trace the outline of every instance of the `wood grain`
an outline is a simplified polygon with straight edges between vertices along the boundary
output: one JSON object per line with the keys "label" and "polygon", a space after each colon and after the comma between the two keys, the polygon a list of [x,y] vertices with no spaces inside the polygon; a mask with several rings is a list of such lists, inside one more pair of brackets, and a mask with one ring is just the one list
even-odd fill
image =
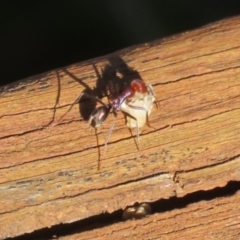
{"label": "wood grain", "polygon": [[239,223],[239,211],[240,191],[231,196],[216,199],[208,201],[201,201],[186,206],[186,207],[152,215],[144,219],[117,223],[110,226],[103,227],[90,232],[89,231],[58,238],[61,240],[102,239],[118,239],[116,240],[125,239],[173,239],[196,239],[194,240],[203,239],[221,239],[232,240],[239,239],[240,232]]}
{"label": "wood grain", "polygon": [[[215,23],[199,29],[166,39],[133,47],[99,58],[76,64],[27,79],[1,88],[0,103],[0,227],[0,239],[17,236],[62,223],[69,223],[105,212],[112,212],[124,208],[137,202],[152,202],[162,199],[167,199],[173,196],[182,197],[200,190],[205,191],[224,186],[230,181],[240,181],[240,30],[240,18],[236,17]],[[123,84],[139,77],[153,86],[160,105],[159,109],[154,108],[150,118],[151,128],[146,126],[141,131],[140,144],[141,152],[137,149],[135,141],[125,123],[123,114],[119,113],[106,153],[103,157],[104,145],[112,120],[111,116],[97,131],[91,130],[85,120],[87,113],[95,107],[85,99],[77,105],[60,121],[58,121],[83,90],[99,96],[104,95],[105,86],[110,80]],[[97,169],[99,154],[102,162],[101,170]],[[132,135],[137,132],[133,128]]]}

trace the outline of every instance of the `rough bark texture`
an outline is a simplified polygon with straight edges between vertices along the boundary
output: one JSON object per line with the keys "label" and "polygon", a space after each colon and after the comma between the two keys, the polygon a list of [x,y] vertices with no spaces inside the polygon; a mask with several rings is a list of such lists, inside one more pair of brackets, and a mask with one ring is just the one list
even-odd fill
{"label": "rough bark texture", "polygon": [[180,239],[193,239],[197,240],[202,239],[215,239],[234,240],[239,239],[240,234],[239,219],[239,214],[240,208],[239,204],[240,198],[240,192],[239,191],[234,196],[216,199],[209,201],[201,201],[187,206],[183,208],[152,215],[144,219],[119,223],[89,232],[90,231],[59,238],[61,240],[66,240],[70,239],[73,240],[104,239],[167,239],[171,240]]}
{"label": "rough bark texture", "polygon": [[[225,186],[229,181],[240,181],[240,17],[218,22],[197,30],[166,39],[127,49],[110,55],[71,66],[27,79],[1,89],[0,102],[0,124],[1,128],[0,141],[0,239],[17,236],[62,223],[69,223],[106,212],[110,213],[138,202],[152,202],[173,197],[182,197],[201,190],[205,191]],[[219,239],[238,239],[240,234],[239,225],[239,192],[233,196],[214,200],[207,202],[197,202],[185,208],[154,215],[142,220],[125,222],[87,232],[89,239],[117,234],[123,239],[131,236],[139,238],[139,234],[145,233],[144,239],[167,239],[185,238],[197,239],[204,235]],[[149,120],[152,128],[146,126],[141,131],[140,144],[141,152],[137,149],[135,141],[125,123],[124,115],[119,112],[107,151],[103,157],[105,139],[111,125],[112,116],[96,131],[90,130],[85,120],[94,107],[91,101],[84,99],[77,105],[60,121],[59,120],[84,89],[97,96],[104,95],[105,86],[109,81],[125,83],[135,78],[142,78],[145,82],[152,84],[160,105],[159,109],[154,108]],[[97,169],[99,154],[102,162],[101,170]],[[222,230],[219,237],[216,229]],[[135,129],[131,132],[135,135]]]}

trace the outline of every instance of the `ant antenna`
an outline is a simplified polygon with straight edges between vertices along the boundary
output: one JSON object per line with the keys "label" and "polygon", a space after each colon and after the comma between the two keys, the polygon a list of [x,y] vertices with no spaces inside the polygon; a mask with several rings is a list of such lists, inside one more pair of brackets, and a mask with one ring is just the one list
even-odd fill
{"label": "ant antenna", "polygon": [[116,118],[117,115],[116,112],[113,111],[114,115],[114,120],[113,120],[109,131],[105,141],[104,151],[103,155],[105,155],[107,149],[107,145],[109,141],[111,135],[114,127],[115,126]]}
{"label": "ant antenna", "polygon": [[67,110],[65,114],[63,114],[61,118],[60,117],[59,121],[60,123],[63,118],[65,116],[70,112],[74,105],[78,103],[79,102],[81,98],[84,93],[81,93],[79,97],[73,102],[75,103],[72,103],[68,110]]}
{"label": "ant antenna", "polygon": [[138,122],[136,118],[136,125],[137,135],[137,139],[138,147],[139,149],[140,141],[139,138],[140,140],[139,135],[139,131]]}
{"label": "ant antenna", "polygon": [[[104,151],[103,155],[105,155],[107,149],[107,145],[109,141],[111,135],[116,121],[116,112],[112,112],[114,113],[114,120],[112,122],[111,127],[106,138],[104,147]],[[98,166],[98,170],[100,170],[101,164],[101,160],[99,156]]]}

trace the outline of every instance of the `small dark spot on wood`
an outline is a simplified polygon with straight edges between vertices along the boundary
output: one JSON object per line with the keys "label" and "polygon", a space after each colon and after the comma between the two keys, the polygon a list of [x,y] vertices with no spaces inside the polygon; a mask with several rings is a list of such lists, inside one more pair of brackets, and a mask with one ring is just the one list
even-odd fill
{"label": "small dark spot on wood", "polygon": [[64,172],[60,172],[59,171],[58,176],[63,176],[63,177],[67,176],[70,177],[68,176],[73,176],[73,173],[71,172],[66,172],[68,171]]}
{"label": "small dark spot on wood", "polygon": [[59,171],[58,176],[65,176],[65,173],[64,172],[60,172]]}
{"label": "small dark spot on wood", "polygon": [[82,77],[81,80],[92,79],[96,79],[96,76],[92,75],[90,75],[88,76]]}
{"label": "small dark spot on wood", "polygon": [[32,180],[28,180],[26,181],[16,182],[16,184],[21,185],[32,184],[34,182]]}
{"label": "small dark spot on wood", "polygon": [[48,85],[48,82],[46,81],[39,81],[39,85]]}
{"label": "small dark spot on wood", "polygon": [[48,181],[53,181],[55,179],[53,178],[49,178]]}
{"label": "small dark spot on wood", "polygon": [[138,167],[136,166],[138,165],[134,165],[132,164],[133,165],[128,165],[127,168],[130,169]]}
{"label": "small dark spot on wood", "polygon": [[142,63],[146,63],[152,61],[159,60],[159,57],[155,57],[157,58],[147,59],[142,61]]}
{"label": "small dark spot on wood", "polygon": [[68,81],[67,84],[70,84],[76,81],[70,80],[72,81]]}
{"label": "small dark spot on wood", "polygon": [[107,172],[99,175],[101,176],[99,177],[108,177],[113,175],[113,172]]}
{"label": "small dark spot on wood", "polygon": [[45,89],[50,87],[50,85],[44,85],[40,87],[38,88],[40,89]]}
{"label": "small dark spot on wood", "polygon": [[83,179],[86,181],[84,182],[92,182],[94,180],[90,177],[88,178]]}

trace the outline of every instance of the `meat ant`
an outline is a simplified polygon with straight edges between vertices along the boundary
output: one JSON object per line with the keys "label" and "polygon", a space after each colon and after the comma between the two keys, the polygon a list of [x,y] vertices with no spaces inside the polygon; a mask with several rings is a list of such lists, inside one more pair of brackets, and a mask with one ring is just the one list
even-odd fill
{"label": "meat ant", "polygon": [[[152,87],[150,84],[145,84],[141,79],[136,79],[131,82],[130,86],[125,89],[121,94],[117,93],[112,84],[109,86],[109,90],[110,96],[108,105],[106,104],[98,98],[90,94],[83,92],[70,107],[64,115],[59,119],[61,120],[72,108],[76,103],[78,103],[83,95],[92,99],[100,103],[102,105],[96,108],[91,114],[89,120],[89,125],[94,128],[96,128],[102,125],[109,115],[111,109],[115,117],[111,126],[105,142],[104,153],[106,152],[107,145],[114,127],[117,115],[117,111],[121,110],[126,116],[126,121],[129,128],[137,128],[137,141],[139,145],[139,128],[144,126],[145,123],[149,126],[148,118],[151,112],[154,102],[156,102],[157,109],[158,107],[157,100]],[[97,168],[100,169],[100,160]]]}

